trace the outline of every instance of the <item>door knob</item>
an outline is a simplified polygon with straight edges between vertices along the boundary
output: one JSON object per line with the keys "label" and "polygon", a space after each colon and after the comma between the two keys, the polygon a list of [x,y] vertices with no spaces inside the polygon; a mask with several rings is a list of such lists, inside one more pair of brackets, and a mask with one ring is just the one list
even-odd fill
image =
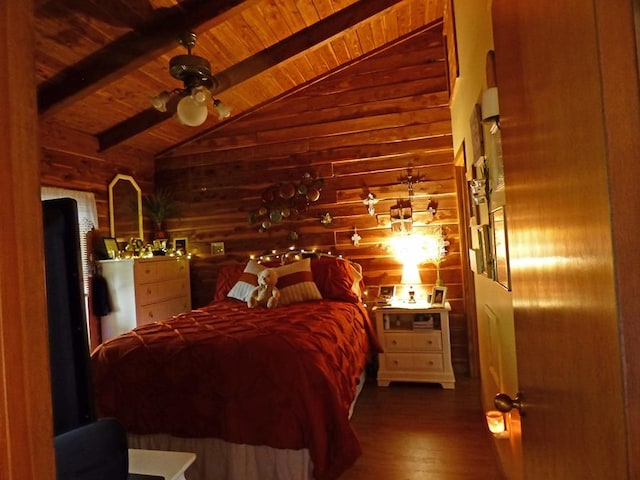
{"label": "door knob", "polygon": [[508,394],[502,393],[498,393],[494,398],[494,404],[497,409],[502,412],[505,413],[509,412],[511,409],[516,408],[520,413],[520,417],[525,415],[523,398],[521,392],[518,392],[513,400]]}

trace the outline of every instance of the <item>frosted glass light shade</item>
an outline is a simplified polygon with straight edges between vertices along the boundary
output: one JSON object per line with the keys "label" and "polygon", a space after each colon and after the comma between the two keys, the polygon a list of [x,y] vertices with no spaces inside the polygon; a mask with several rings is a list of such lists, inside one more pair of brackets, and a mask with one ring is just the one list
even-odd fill
{"label": "frosted glass light shade", "polygon": [[217,99],[212,103],[214,104],[214,108],[217,110],[218,114],[218,120],[222,120],[229,117],[231,113],[231,109],[225,104],[221,101]]}
{"label": "frosted glass light shade", "polygon": [[198,126],[204,123],[208,114],[207,105],[199,103],[190,95],[184,97],[178,102],[176,115],[179,121],[183,124],[189,126]]}

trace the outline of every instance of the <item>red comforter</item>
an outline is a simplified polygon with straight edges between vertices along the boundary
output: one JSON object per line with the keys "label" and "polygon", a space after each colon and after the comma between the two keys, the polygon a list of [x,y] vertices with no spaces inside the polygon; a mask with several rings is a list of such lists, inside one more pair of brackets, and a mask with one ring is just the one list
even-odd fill
{"label": "red comforter", "polygon": [[301,303],[274,309],[248,309],[243,302],[226,300],[155,324],[143,326],[99,346],[92,354],[92,362],[98,415],[117,417],[129,432],[138,434],[161,433],[190,437],[216,437],[230,442],[293,449],[308,448],[314,465],[314,476],[320,480],[336,478],[353,463],[360,453],[359,443],[348,419],[349,406],[354,397],[359,376],[365,365],[367,356],[378,347],[370,320],[362,305],[326,300]]}

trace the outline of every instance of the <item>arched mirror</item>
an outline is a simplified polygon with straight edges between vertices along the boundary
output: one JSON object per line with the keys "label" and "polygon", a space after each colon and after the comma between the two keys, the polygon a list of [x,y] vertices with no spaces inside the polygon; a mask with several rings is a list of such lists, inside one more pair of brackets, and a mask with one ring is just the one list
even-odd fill
{"label": "arched mirror", "polygon": [[110,230],[111,236],[119,242],[127,242],[132,238],[143,238],[142,196],[140,187],[134,179],[130,175],[117,174],[109,185],[109,200]]}

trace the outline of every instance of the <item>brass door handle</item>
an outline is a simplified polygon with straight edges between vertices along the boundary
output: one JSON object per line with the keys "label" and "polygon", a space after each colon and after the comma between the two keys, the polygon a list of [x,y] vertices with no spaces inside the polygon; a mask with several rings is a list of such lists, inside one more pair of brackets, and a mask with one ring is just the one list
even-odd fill
{"label": "brass door handle", "polygon": [[518,392],[513,400],[508,394],[502,393],[498,393],[494,398],[494,404],[496,408],[500,411],[504,413],[508,412],[514,408],[520,412],[520,416],[524,416],[525,412],[523,398],[522,393]]}

